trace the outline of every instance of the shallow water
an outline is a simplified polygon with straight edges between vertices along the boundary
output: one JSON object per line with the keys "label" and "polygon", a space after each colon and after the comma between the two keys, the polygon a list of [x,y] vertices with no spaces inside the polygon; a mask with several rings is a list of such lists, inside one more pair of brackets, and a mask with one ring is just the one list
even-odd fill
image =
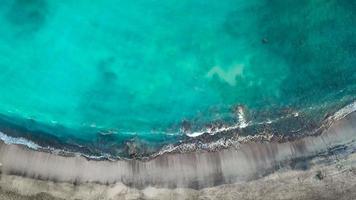
{"label": "shallow water", "polygon": [[[117,148],[132,138],[149,142],[148,147],[178,141],[185,132],[201,131],[208,124],[217,122],[232,125],[244,122],[273,120],[284,115],[294,115],[312,108],[319,108],[314,114],[308,114],[304,123],[320,121],[321,116],[355,99],[356,87],[356,3],[351,0],[272,0],[231,0],[217,1],[195,0],[179,0],[159,1],[151,0],[123,1],[105,0],[92,2],[84,0],[71,1],[27,0],[3,0],[0,6],[0,111],[3,127],[8,125],[31,138],[41,137],[42,132],[56,137],[64,143],[76,144],[86,140],[100,149]],[[248,114],[242,122],[240,113],[235,111],[239,104]]]}

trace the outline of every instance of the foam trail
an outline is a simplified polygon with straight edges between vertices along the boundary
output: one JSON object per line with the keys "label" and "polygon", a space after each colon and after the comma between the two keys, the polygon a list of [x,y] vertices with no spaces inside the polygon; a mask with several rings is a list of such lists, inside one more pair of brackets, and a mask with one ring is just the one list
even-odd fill
{"label": "foam trail", "polygon": [[242,106],[239,106],[237,111],[238,123],[232,126],[228,126],[216,129],[207,128],[206,130],[189,133],[185,134],[190,137],[197,137],[206,133],[212,135],[226,131],[238,129],[238,128],[243,129],[241,128],[246,128],[249,124],[246,120],[245,114],[244,110]]}
{"label": "foam trail", "polygon": [[24,138],[17,138],[6,135],[4,133],[0,132],[0,140],[4,141],[5,144],[16,144],[23,145],[32,149],[37,149],[42,148],[39,145],[31,141],[27,140]]}

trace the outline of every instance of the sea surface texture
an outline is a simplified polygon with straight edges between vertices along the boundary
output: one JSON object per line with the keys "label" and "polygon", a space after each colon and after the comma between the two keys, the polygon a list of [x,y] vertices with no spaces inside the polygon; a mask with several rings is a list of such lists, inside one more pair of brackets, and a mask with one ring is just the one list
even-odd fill
{"label": "sea surface texture", "polygon": [[281,135],[301,134],[316,128],[327,115],[356,99],[356,1],[352,0],[190,0],[121,0],[103,0],[99,1],[77,0],[2,0],[0,4],[0,123],[1,139],[13,140],[17,138],[24,143],[25,139],[35,141],[30,145],[71,150],[78,149],[93,155],[105,155],[125,156],[133,154],[149,154],[168,144],[175,144],[206,132],[211,135],[215,131],[230,127],[241,129],[264,123],[265,129],[251,129],[247,134],[255,135],[265,131]]}

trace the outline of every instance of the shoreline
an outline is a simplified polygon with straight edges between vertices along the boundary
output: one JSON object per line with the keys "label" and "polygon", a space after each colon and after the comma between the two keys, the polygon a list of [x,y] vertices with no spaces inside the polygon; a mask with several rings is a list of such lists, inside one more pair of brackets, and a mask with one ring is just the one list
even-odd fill
{"label": "shoreline", "polygon": [[322,133],[318,135],[306,136],[293,141],[277,142],[264,142],[258,141],[242,143],[236,148],[225,149],[213,152],[166,153],[147,161],[135,160],[102,161],[87,159],[80,155],[67,157],[47,152],[36,151],[17,145],[0,143],[0,199],[12,199],[16,200],[29,199],[81,199],[85,200],[104,199],[265,199],[348,199],[356,198],[356,193],[353,189],[356,185],[356,112],[345,112],[341,110],[329,118]]}
{"label": "shoreline", "polygon": [[[324,120],[318,125],[311,130],[299,132],[298,129],[295,133],[287,134],[283,134],[273,131],[272,127],[267,127],[273,122],[249,124],[242,128],[235,126],[219,128],[214,132],[205,132],[198,136],[191,137],[187,136],[183,139],[171,144],[167,144],[161,147],[154,152],[149,153],[146,155],[139,155],[141,150],[137,149],[136,145],[140,146],[140,141],[127,141],[123,145],[127,152],[133,151],[133,154],[128,154],[129,157],[124,156],[112,155],[105,153],[95,154],[91,154],[90,147],[81,146],[75,147],[76,145],[63,143],[63,148],[60,148],[60,141],[53,136],[48,135],[43,132],[45,136],[44,142],[36,143],[38,139],[34,140],[26,138],[30,135],[25,132],[26,137],[21,137],[23,130],[18,130],[11,125],[2,132],[0,131],[0,143],[20,145],[35,151],[50,153],[66,157],[72,157],[81,156],[89,160],[104,161],[136,160],[145,161],[149,161],[165,154],[187,153],[204,152],[216,152],[228,149],[238,149],[241,144],[261,142],[279,143],[292,142],[308,136],[318,136],[333,123],[338,120],[351,113],[356,111],[356,101],[353,101],[332,114],[328,114],[324,116]],[[300,121],[299,114],[290,119]],[[41,145],[45,144],[52,140],[47,147]],[[285,116],[280,119],[291,117]],[[311,126],[307,124],[304,126]]]}
{"label": "shoreline", "polygon": [[0,162],[2,166],[1,170],[2,174],[17,175],[44,180],[74,183],[78,184],[88,182],[95,182],[103,184],[111,184],[119,182],[137,188],[142,188],[148,185],[169,188],[192,188],[197,189],[241,181],[247,181],[262,176],[273,169],[281,163],[294,160],[312,158],[329,151],[334,147],[342,146],[346,149],[354,151],[356,144],[355,126],[356,112],[352,112],[338,121],[334,121],[320,136],[307,136],[294,141],[281,143],[277,142],[267,142],[243,143],[236,149],[224,149],[216,152],[172,153],[163,154],[148,161],[132,160],[102,161],[88,160],[81,156],[65,157],[50,153],[30,150],[17,145],[0,144]]}

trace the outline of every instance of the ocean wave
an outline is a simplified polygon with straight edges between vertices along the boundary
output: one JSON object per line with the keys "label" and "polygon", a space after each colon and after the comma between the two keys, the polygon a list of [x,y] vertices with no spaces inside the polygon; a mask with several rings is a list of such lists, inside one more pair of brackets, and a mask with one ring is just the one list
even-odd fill
{"label": "ocean wave", "polygon": [[[298,117],[300,113],[296,112],[281,117],[279,118],[262,122],[247,122],[245,116],[243,108],[239,108],[237,113],[239,121],[238,124],[231,126],[213,129],[213,128],[198,132],[187,134],[189,140],[184,140],[177,144],[169,144],[162,147],[157,152],[147,156],[141,156],[134,159],[149,160],[164,154],[173,153],[186,153],[200,151],[217,151],[222,149],[233,148],[238,149],[241,144],[255,141],[256,142],[284,141],[287,136],[280,135],[276,135],[270,132],[263,132],[258,134],[245,136],[239,135],[239,130],[255,125],[259,125],[275,123],[282,119],[290,117]],[[82,156],[90,160],[107,160],[111,161],[120,160],[129,160],[133,158],[122,157],[106,153],[102,153],[98,155],[90,155],[86,153],[67,150],[50,147],[43,147],[27,139],[20,137],[12,137],[0,132],[0,139],[6,144],[11,144],[22,145],[35,150],[50,152],[58,155],[69,156]],[[330,126],[334,122],[343,118],[349,114],[356,111],[356,101],[355,101],[340,109],[331,115],[327,116],[317,129],[305,135],[299,137],[303,137],[307,135],[314,135],[321,132]],[[228,132],[232,132],[234,133],[232,137],[222,137],[218,136],[217,139],[209,140],[210,136],[212,137],[217,134],[223,135]],[[204,138],[208,138],[208,140],[204,140]]]}
{"label": "ocean wave", "polygon": [[[212,135],[223,133],[229,131],[247,128],[247,127],[256,125],[271,124],[287,118],[294,117],[299,117],[300,113],[299,112],[295,112],[273,119],[267,119],[266,121],[262,121],[258,122],[258,121],[253,122],[251,121],[247,121],[245,115],[245,111],[243,107],[239,106],[238,109],[237,117],[238,119],[238,123],[233,125],[223,125],[222,127],[218,128],[207,128],[203,130],[185,134],[189,137],[194,138],[201,136],[205,134]],[[325,122],[325,124],[327,120],[331,122],[342,118],[346,115],[352,112],[356,111],[356,101],[355,101],[351,103],[332,114]]]}
{"label": "ocean wave", "polygon": [[[275,135],[271,133],[263,133],[255,135],[242,136],[237,134],[233,137],[229,138],[225,138],[223,137],[215,141],[205,142],[200,141],[202,140],[194,140],[194,139],[204,135],[205,134],[213,135],[218,134],[223,134],[224,132],[236,130],[250,126],[258,124],[269,124],[290,116],[287,115],[274,120],[270,120],[265,122],[251,123],[252,122],[247,123],[247,126],[236,125],[228,127],[221,128],[214,131],[201,132],[201,134],[192,135],[193,137],[193,142],[188,142],[182,143],[178,145],[167,145],[158,152],[151,157],[156,157],[164,154],[171,153],[187,153],[197,151],[216,151],[222,149],[230,148],[234,148],[238,149],[241,144],[250,142],[255,141],[261,142],[266,141],[281,141],[285,140],[285,136]],[[356,101],[351,103],[340,109],[331,115],[327,116],[318,128],[303,136],[311,135],[315,135],[330,127],[332,123],[339,120],[356,111]],[[297,117],[300,115],[296,112],[291,114],[292,116]],[[240,116],[244,116],[243,114]]]}
{"label": "ocean wave", "polygon": [[1,140],[6,144],[14,144],[26,146],[26,147],[37,150],[41,148],[41,146],[31,141],[24,138],[17,138],[9,136],[1,132],[0,133],[0,140]]}
{"label": "ocean wave", "polygon": [[190,133],[186,133],[187,136],[193,138],[200,136],[204,134],[214,135],[220,133],[236,129],[240,128],[244,128],[250,125],[251,123],[252,122],[247,122],[244,109],[242,106],[239,106],[237,110],[237,113],[238,123],[234,125],[230,126],[225,126],[218,128],[208,128],[204,130]]}
{"label": "ocean wave", "polygon": [[212,135],[223,133],[229,131],[247,128],[247,127],[255,125],[271,124],[280,120],[291,117],[297,117],[299,116],[299,112],[295,112],[273,119],[267,119],[266,121],[262,121],[258,122],[258,121],[253,122],[251,121],[247,121],[244,108],[241,106],[239,106],[237,111],[237,115],[238,123],[235,124],[230,126],[228,125],[223,126],[219,128],[214,128],[216,127],[211,128],[207,128],[201,131],[198,131],[190,133],[186,133],[187,137],[195,138],[205,134]]}

